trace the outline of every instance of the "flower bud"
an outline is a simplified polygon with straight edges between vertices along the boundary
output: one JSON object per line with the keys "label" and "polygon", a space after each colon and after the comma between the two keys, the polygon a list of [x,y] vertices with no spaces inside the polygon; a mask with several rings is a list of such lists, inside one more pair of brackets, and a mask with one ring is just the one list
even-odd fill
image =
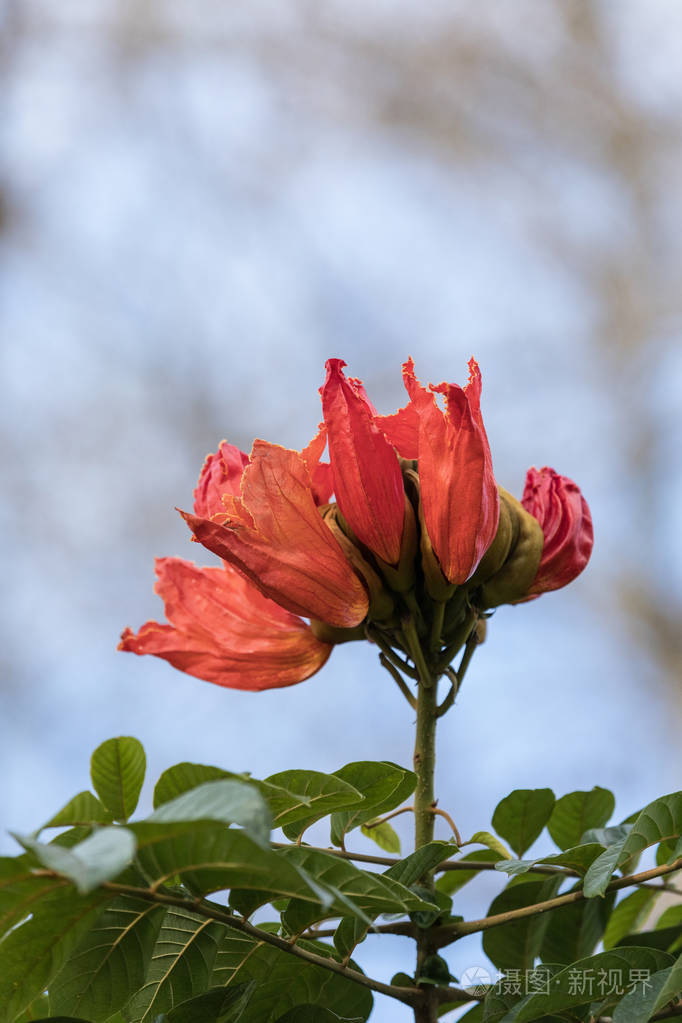
{"label": "flower bud", "polygon": [[590,510],[578,486],[570,479],[557,473],[549,466],[539,470],[532,468],[528,470],[522,501],[524,508],[538,520],[544,535],[544,546],[539,567],[530,587],[530,595],[535,596],[565,586],[580,574],[589,560],[593,544],[593,528]]}
{"label": "flower bud", "polygon": [[394,612],[395,604],[393,597],[377,573],[365,558],[354,541],[353,535],[337,504],[331,504],[320,508],[324,520],[356,574],[362,579],[368,592],[369,600],[369,609],[368,616],[375,621],[382,622],[390,619]]}
{"label": "flower bud", "polygon": [[456,585],[448,582],[442,571],[438,558],[434,551],[425,523],[423,505],[421,499],[419,473],[410,467],[403,471],[407,491],[411,494],[414,502],[417,507],[420,527],[420,539],[421,565],[424,577],[426,590],[430,599],[441,602],[447,602],[452,596],[456,589]]}
{"label": "flower bud", "polygon": [[542,554],[544,539],[542,528],[534,517],[508,492],[500,488],[501,505],[504,505],[511,519],[514,538],[508,554],[500,569],[486,581],[479,591],[477,602],[481,608],[490,608],[524,599],[536,575]]}
{"label": "flower bud", "polygon": [[500,514],[497,532],[493,541],[467,585],[468,587],[473,588],[487,581],[501,569],[509,554],[512,544],[516,542],[518,535],[518,521],[510,512],[503,495],[512,496],[498,486],[500,497]]}
{"label": "flower bud", "polygon": [[377,556],[374,557],[381,573],[391,589],[397,593],[404,593],[413,588],[416,576],[415,565],[417,550],[417,527],[414,509],[406,493],[403,531],[401,543],[399,560],[396,566],[390,565]]}

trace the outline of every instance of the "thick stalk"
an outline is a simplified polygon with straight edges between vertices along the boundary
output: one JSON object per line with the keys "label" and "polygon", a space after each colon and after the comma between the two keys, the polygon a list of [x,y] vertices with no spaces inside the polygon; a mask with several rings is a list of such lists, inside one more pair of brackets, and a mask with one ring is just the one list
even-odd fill
{"label": "thick stalk", "polygon": [[[415,838],[415,850],[433,840],[435,816],[433,812],[435,800],[434,787],[435,759],[435,740],[437,716],[437,686],[428,679],[426,686],[420,678],[418,687],[416,733],[414,753],[414,768],[417,778],[414,800]],[[436,993],[432,986],[424,985],[423,989],[423,1002],[415,1008],[415,1023],[436,1023],[438,1008]],[[436,951],[429,928],[419,932],[417,940],[417,976],[421,970],[426,959]],[[433,884],[433,878],[430,873],[421,879],[422,884],[429,886]]]}

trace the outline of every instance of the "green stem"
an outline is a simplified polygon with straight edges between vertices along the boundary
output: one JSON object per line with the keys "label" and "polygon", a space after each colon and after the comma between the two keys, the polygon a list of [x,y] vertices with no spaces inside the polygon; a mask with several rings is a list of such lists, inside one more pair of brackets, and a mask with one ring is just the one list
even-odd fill
{"label": "green stem", "polygon": [[456,675],[458,682],[458,691],[461,686],[465,675],[476,648],[479,644],[479,639],[475,623],[474,626],[466,642],[465,648],[459,665],[456,671]]}
{"label": "green stem", "polygon": [[434,823],[433,805],[435,801],[434,788],[435,758],[435,738],[437,714],[437,692],[435,686],[424,686],[420,681],[417,697],[417,714],[414,756],[414,768],[417,778],[414,800],[415,814],[415,850],[433,841]]}
{"label": "green stem", "polygon": [[411,615],[404,618],[402,622],[402,629],[410,656],[414,663],[417,671],[419,682],[419,686],[427,688],[433,687],[433,680],[425,659],[415,624],[414,618]]}
{"label": "green stem", "polygon": [[417,601],[413,590],[409,590],[403,594],[403,598],[409,610],[414,622],[419,635],[427,635],[427,628],[422,611]]}
{"label": "green stem", "polygon": [[380,656],[380,663],[389,673],[395,681],[400,689],[403,695],[413,709],[416,710],[416,700],[409,688],[402,677],[399,671],[383,652]]}
{"label": "green stem", "polygon": [[443,600],[434,602],[430,641],[430,650],[433,655],[441,650],[442,643],[442,634],[446,604]]}
{"label": "green stem", "polygon": [[[435,804],[434,782],[435,766],[435,743],[437,716],[437,687],[428,675],[424,680],[420,673],[417,698],[417,715],[414,754],[414,768],[417,778],[414,800],[415,832],[415,850],[433,841],[435,817],[433,812]],[[438,1017],[438,999],[434,986],[423,985],[421,1001],[414,1009],[416,1023],[435,1023]],[[430,928],[419,931],[417,942],[417,977],[426,959],[436,951]],[[433,874],[429,873],[421,877],[421,883],[428,887],[433,884]]]}
{"label": "green stem", "polygon": [[437,716],[441,717],[449,710],[454,703],[458,692],[460,683],[456,673],[452,668],[446,668],[445,672],[451,684],[450,690],[440,705],[437,709]]}
{"label": "green stem", "polygon": [[370,641],[376,644],[391,663],[402,673],[406,674],[411,678],[415,680],[418,678],[416,670],[412,668],[395,652],[377,629],[367,628],[366,634]]}

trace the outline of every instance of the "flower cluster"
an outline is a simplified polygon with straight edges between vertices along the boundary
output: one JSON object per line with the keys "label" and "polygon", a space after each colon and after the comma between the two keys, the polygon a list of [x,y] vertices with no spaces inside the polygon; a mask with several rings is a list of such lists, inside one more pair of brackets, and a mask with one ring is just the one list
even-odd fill
{"label": "flower cluster", "polygon": [[590,557],[593,538],[590,511],[576,484],[549,468],[529,469],[521,502],[497,484],[480,408],[481,378],[476,361],[470,359],[468,384],[421,385],[411,359],[402,367],[409,403],[391,416],[378,415],[359,380],[345,377],[343,360],[329,359],[322,394],[323,422],[310,444],[300,452],[256,439],[249,457],[226,441],[205,461],[194,497],[193,513],[181,512],[196,540],[222,560],[222,567],[202,568],[178,558],[157,560],[157,591],[164,601],[168,623],[147,622],[136,635],[126,628],[119,648],[160,656],[182,671],[227,687],[254,690],[285,686],[307,679],[325,663],[335,643],[368,638],[386,653],[398,651],[424,675],[439,677],[488,611],[504,603],[518,603],[566,585],[581,572]]}

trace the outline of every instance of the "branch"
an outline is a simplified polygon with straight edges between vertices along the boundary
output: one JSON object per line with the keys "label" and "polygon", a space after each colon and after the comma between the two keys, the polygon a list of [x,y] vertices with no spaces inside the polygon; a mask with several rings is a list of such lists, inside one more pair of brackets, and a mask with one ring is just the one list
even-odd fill
{"label": "branch", "polygon": [[[417,930],[416,926],[409,922],[405,921],[403,922],[396,922],[380,925],[373,925],[367,932],[368,937],[376,933],[382,933],[415,938]],[[333,937],[337,930],[337,926],[333,926],[326,928],[317,928],[304,932],[299,935],[299,939],[308,940],[313,940],[324,937]]]}
{"label": "branch", "polygon": [[365,823],[363,827],[368,830],[377,827],[395,817],[408,812],[414,812],[414,808],[413,804],[408,806],[402,807],[391,812],[382,817],[376,819]]}
{"label": "branch", "polygon": [[[461,836],[457,827],[451,815],[445,811],[436,807],[432,807],[431,812],[435,815],[443,817],[449,825],[453,833],[458,848],[461,847]],[[442,865],[441,866],[435,869],[441,869]]]}
{"label": "branch", "polygon": [[682,999],[673,1005],[666,1008],[655,1014],[650,1019],[654,1021],[673,1018],[682,1016]]}
{"label": "branch", "polygon": [[[520,919],[537,915],[550,910],[585,900],[587,898],[582,888],[539,903],[476,920],[445,925],[437,929],[437,939],[439,947],[465,935],[479,932]],[[665,864],[637,874],[625,876],[614,880],[606,888],[607,893],[648,881],[653,878],[671,873],[682,868],[682,856],[671,864]]]}
{"label": "branch", "polygon": [[[106,881],[100,885],[100,889],[117,894],[123,894],[157,904],[187,909],[205,918],[219,922],[230,928],[241,932],[264,944],[268,944],[309,963],[336,974],[378,993],[384,994],[410,1006],[418,1005],[422,993],[417,989],[387,985],[355,970],[343,966],[334,959],[325,957],[299,947],[295,944],[280,937],[271,934],[224,910],[219,906],[204,899],[189,899],[145,888]],[[39,876],[62,878],[58,872],[46,870],[34,872]]]}
{"label": "branch", "polygon": [[[390,867],[402,862],[401,857],[393,857],[359,853],[333,848],[326,848],[305,845],[305,848],[314,851],[327,853],[344,859]],[[448,860],[438,865],[434,870],[435,872],[464,870],[475,871],[495,870],[495,863],[491,861],[480,861]],[[559,867],[541,864],[532,868],[532,873],[537,873],[551,875],[560,874],[568,876],[582,877],[579,871],[566,867]],[[292,844],[272,842],[272,847],[284,849],[293,848]]]}
{"label": "branch", "polygon": [[452,1002],[483,1002],[486,996],[485,994],[477,994],[453,987],[435,987],[436,997],[440,1004],[446,1004]]}

